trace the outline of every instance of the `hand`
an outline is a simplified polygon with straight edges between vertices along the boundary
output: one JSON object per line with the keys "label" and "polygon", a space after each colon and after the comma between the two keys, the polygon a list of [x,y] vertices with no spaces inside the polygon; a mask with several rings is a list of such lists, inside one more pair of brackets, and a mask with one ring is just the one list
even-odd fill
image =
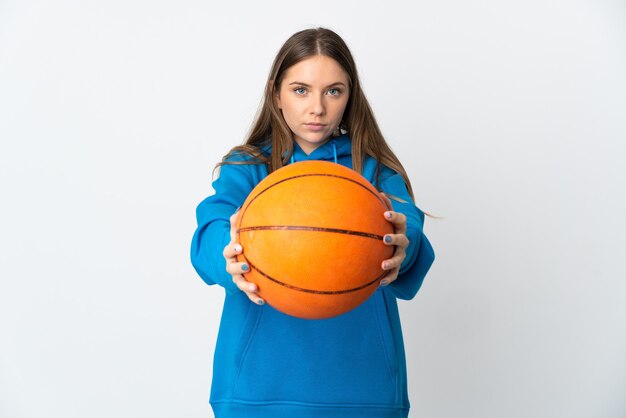
{"label": "hand", "polygon": [[257,286],[253,283],[246,281],[243,275],[250,270],[249,265],[244,262],[238,262],[236,256],[243,251],[242,246],[236,242],[236,226],[238,214],[238,210],[230,218],[230,234],[231,242],[223,249],[223,255],[226,261],[226,271],[232,275],[233,281],[242,292],[244,292],[251,301],[259,305],[263,305],[266,302],[256,294]]}
{"label": "hand", "polygon": [[[382,261],[382,269],[389,271],[382,281],[381,279],[380,285],[385,286],[397,279],[400,267],[406,256],[406,249],[409,245],[409,241],[406,235],[406,215],[392,210],[388,210],[384,214],[385,219],[394,224],[394,234],[388,234],[383,237],[383,241],[385,245],[393,245],[396,247],[392,258]],[[380,194],[385,201],[388,208],[392,208],[391,202],[387,196],[381,192]]]}

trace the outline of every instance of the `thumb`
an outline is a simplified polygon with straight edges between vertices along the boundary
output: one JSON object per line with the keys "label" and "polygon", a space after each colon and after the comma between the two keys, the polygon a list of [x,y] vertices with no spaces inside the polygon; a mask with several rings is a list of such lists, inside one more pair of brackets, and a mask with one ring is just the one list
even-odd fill
{"label": "thumb", "polygon": [[230,217],[230,234],[231,242],[234,242],[236,238],[236,231],[238,218],[240,209],[238,208],[234,214]]}

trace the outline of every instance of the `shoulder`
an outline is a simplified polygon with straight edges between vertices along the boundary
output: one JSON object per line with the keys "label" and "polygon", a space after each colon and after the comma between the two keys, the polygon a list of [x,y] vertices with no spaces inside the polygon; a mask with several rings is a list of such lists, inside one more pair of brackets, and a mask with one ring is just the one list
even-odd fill
{"label": "shoulder", "polygon": [[408,192],[408,188],[402,175],[391,168],[377,161],[374,157],[367,156],[364,164],[363,175],[379,190],[387,194],[390,199],[402,203],[407,203],[412,204],[412,200]]}
{"label": "shoulder", "polygon": [[224,157],[218,167],[216,183],[221,184],[227,187],[240,187],[245,190],[249,191],[268,174],[267,166],[263,160],[268,156],[263,153],[263,150],[257,147],[247,146],[249,147],[235,147]]}
{"label": "shoulder", "polygon": [[[375,181],[381,185],[390,178],[395,175],[399,175],[396,171],[383,164],[379,164],[378,160],[371,156],[367,155],[364,162],[363,171],[363,175],[371,181]],[[377,175],[379,179],[374,179]]]}
{"label": "shoulder", "polygon": [[271,145],[242,145],[232,148],[222,159],[222,164],[235,163],[245,163],[252,164],[260,162],[271,155]]}

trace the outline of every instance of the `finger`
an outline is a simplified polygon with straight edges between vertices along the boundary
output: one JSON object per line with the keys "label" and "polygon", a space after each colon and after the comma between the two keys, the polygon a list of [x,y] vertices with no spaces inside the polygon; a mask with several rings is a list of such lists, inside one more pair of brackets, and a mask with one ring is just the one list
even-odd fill
{"label": "finger", "polygon": [[399,268],[395,268],[391,270],[390,270],[380,282],[380,286],[386,286],[393,282],[397,279],[399,271]]}
{"label": "finger", "polygon": [[399,251],[397,251],[392,258],[385,260],[381,263],[381,266],[383,270],[390,270],[395,268],[399,268],[406,257],[406,252],[403,250]]}
{"label": "finger", "polygon": [[223,256],[226,258],[234,258],[234,257],[242,252],[242,248],[240,244],[235,242],[232,242],[224,248],[223,252]]}
{"label": "finger", "polygon": [[263,305],[265,302],[256,292],[258,289],[256,285],[245,280],[245,278],[241,275],[233,275],[233,281],[241,291],[245,293],[248,298],[254,303],[258,305]]}
{"label": "finger", "polygon": [[401,247],[405,248],[409,246],[409,241],[405,234],[388,234],[386,235],[385,235],[383,240],[385,245],[392,246],[392,245]]}
{"label": "finger", "polygon": [[245,292],[254,293],[258,290],[256,285],[253,283],[249,282],[245,279],[243,275],[237,274],[233,274],[233,281],[241,291]]}
{"label": "finger", "polygon": [[230,237],[232,241],[234,241],[236,237],[236,228],[239,211],[239,209],[237,209],[237,211],[229,218],[230,222]]}
{"label": "finger", "polygon": [[393,223],[396,234],[406,234],[406,216],[400,212],[390,211],[385,211],[384,214],[385,219]]}
{"label": "finger", "polygon": [[248,272],[249,272],[250,268],[248,264],[244,262],[230,262],[232,263],[227,263],[226,268],[226,270],[229,274],[234,275],[242,275]]}

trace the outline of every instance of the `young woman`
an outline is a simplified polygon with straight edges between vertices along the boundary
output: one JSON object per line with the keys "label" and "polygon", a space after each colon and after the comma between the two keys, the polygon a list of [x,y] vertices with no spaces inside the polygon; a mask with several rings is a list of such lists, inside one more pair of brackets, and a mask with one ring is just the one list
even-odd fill
{"label": "young woman", "polygon": [[[418,291],[434,259],[433,249],[423,232],[424,213],[414,205],[411,184],[404,169],[383,138],[360,85],[352,55],[343,40],[331,30],[319,28],[299,31],[287,40],[276,57],[265,90],[264,101],[244,145],[233,148],[220,164],[220,177],[213,182],[214,194],[201,202],[197,208],[197,227],[191,244],[191,262],[206,284],[220,284],[226,293],[214,359],[214,371],[210,401],[216,417],[306,418],[311,417],[407,417],[409,409],[404,348],[396,298],[412,299]],[[236,255],[242,251],[241,245],[234,241],[237,212],[254,186],[270,173],[284,165],[307,160],[326,160],[347,166],[362,174],[383,193],[391,209],[380,214],[394,225],[394,233],[383,237],[385,244],[395,247],[394,255],[381,266],[388,272],[375,293],[356,309],[334,318],[319,320],[300,319],[286,315],[265,304],[256,292],[256,286],[245,279],[249,266],[236,260]]]}

